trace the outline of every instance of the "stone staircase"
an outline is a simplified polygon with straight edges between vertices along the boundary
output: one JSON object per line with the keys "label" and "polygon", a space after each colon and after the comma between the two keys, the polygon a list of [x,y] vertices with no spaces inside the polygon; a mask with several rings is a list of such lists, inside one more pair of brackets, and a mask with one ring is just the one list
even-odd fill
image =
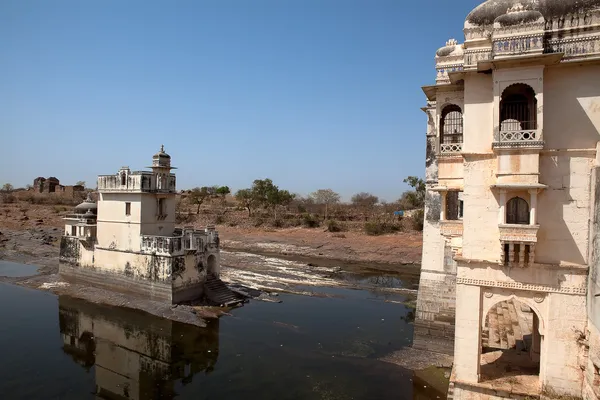
{"label": "stone staircase", "polygon": [[228,288],[226,284],[213,274],[208,274],[207,278],[204,284],[205,294],[209,301],[216,305],[223,306],[230,306],[235,305],[243,301],[238,295]]}

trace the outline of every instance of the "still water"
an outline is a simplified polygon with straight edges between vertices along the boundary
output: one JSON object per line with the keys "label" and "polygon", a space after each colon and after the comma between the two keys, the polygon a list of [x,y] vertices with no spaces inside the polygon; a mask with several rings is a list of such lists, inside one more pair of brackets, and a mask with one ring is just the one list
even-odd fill
{"label": "still water", "polygon": [[[415,377],[413,372],[376,359],[409,344],[412,337],[411,310],[398,303],[387,303],[371,291],[319,288],[319,292],[327,292],[331,299],[280,294],[281,303],[251,302],[202,328],[177,323],[134,311],[97,305],[74,299],[6,284],[0,284],[0,355],[0,398],[13,399],[241,399],[438,399],[446,396]],[[395,295],[394,301],[403,301],[402,297]]]}

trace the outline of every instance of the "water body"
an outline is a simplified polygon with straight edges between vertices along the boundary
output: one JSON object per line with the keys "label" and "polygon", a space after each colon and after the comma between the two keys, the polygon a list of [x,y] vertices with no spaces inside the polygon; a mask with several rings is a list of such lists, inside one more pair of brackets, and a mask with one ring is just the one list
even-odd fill
{"label": "water body", "polygon": [[23,277],[35,275],[39,269],[36,266],[20,264],[2,260],[0,260],[0,277]]}
{"label": "water body", "polygon": [[[411,310],[398,303],[385,303],[390,294],[380,296],[371,291],[334,288],[317,288],[333,297],[322,298],[281,294],[282,303],[251,302],[203,328],[178,323],[130,310],[97,305],[74,299],[6,284],[0,284],[0,355],[0,391],[2,398],[19,399],[243,399],[445,399],[445,393],[435,390],[411,371],[376,359],[410,344],[413,330],[409,322]],[[395,301],[403,301],[403,296],[393,295]]]}

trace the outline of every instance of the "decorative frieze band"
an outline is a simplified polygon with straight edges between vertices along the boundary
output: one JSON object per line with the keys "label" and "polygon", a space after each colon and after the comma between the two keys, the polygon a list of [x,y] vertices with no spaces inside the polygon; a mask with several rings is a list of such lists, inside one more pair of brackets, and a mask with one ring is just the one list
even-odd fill
{"label": "decorative frieze band", "polygon": [[487,61],[492,59],[492,53],[491,49],[486,49],[482,50],[467,51],[465,54],[465,58],[464,63],[465,67],[469,66],[476,66],[479,61]]}
{"label": "decorative frieze band", "polygon": [[598,36],[592,36],[584,37],[549,40],[546,47],[546,51],[549,53],[564,53],[564,59],[569,59],[577,57],[588,56],[588,57],[593,55],[600,54],[600,35]]}
{"label": "decorative frieze band", "polygon": [[457,277],[455,282],[458,284],[472,285],[476,286],[491,287],[495,287],[540,292],[586,295],[587,291],[586,286],[581,286],[577,287],[573,286],[559,286],[539,285],[517,282],[508,282],[485,280]]}
{"label": "decorative frieze band", "polygon": [[542,51],[544,47],[543,36],[541,35],[537,35],[535,36],[523,36],[499,39],[494,39],[494,53],[498,55],[502,55],[517,54],[529,52]]}

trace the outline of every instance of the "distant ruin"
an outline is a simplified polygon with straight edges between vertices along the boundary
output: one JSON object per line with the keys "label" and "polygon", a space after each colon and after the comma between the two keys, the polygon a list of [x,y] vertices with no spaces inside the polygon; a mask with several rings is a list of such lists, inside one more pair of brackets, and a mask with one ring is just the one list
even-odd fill
{"label": "distant ruin", "polygon": [[55,177],[50,177],[46,178],[42,177],[38,177],[33,180],[33,191],[40,194],[47,193],[53,193],[67,197],[74,198],[78,193],[82,193],[85,191],[85,187],[82,185],[61,185],[59,179]]}

